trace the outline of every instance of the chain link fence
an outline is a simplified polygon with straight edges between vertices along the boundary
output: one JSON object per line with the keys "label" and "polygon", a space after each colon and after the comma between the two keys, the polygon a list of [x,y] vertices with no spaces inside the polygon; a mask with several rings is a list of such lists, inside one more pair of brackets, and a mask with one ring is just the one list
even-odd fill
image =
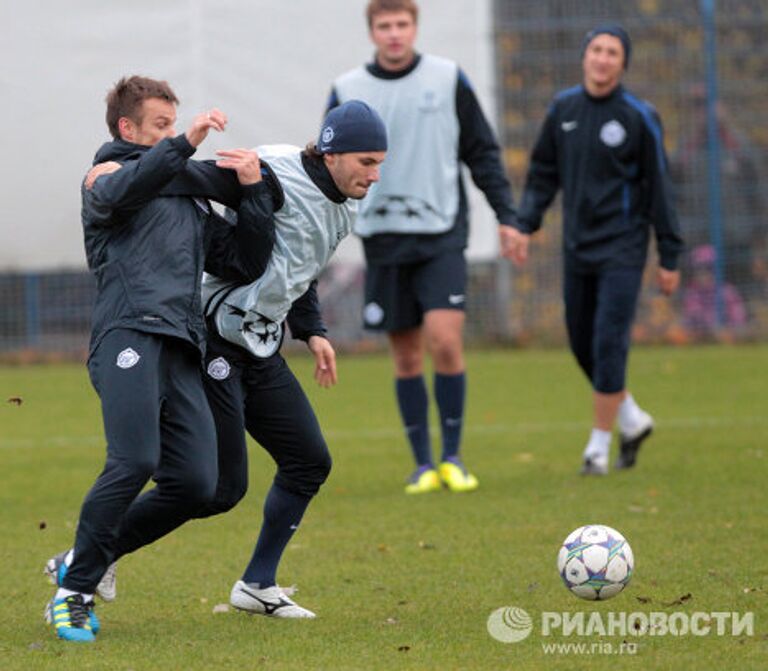
{"label": "chain link fence", "polygon": [[[530,151],[554,93],[580,82],[582,39],[589,29],[606,20],[620,22],[631,35],[634,50],[624,84],[638,96],[650,100],[658,110],[664,124],[677,210],[687,247],[682,266],[683,288],[672,301],[658,296],[654,286],[655,252],[651,254],[634,340],[681,343],[703,339],[727,340],[764,339],[768,336],[768,239],[766,222],[768,150],[768,127],[763,120],[768,97],[765,75],[768,70],[768,3],[764,0],[722,0],[716,3],[685,0],[551,0],[535,3],[496,0],[495,15],[500,126],[507,164],[518,198],[523,187]],[[549,210],[542,230],[537,235],[528,269],[514,272],[509,309],[512,334],[520,340],[563,341],[562,308],[560,299],[561,217],[558,201]],[[705,37],[709,17],[716,37],[716,53]],[[711,56],[716,67],[707,71],[707,57]],[[709,102],[714,123],[708,127]]]}

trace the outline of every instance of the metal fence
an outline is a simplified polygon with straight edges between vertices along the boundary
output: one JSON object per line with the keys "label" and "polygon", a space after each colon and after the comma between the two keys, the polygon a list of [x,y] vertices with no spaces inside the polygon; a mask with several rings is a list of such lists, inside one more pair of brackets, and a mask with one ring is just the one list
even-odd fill
{"label": "metal fence", "polygon": [[[625,83],[635,94],[653,101],[663,118],[679,213],[688,248],[683,267],[683,289],[671,302],[657,295],[650,263],[635,329],[635,340],[682,343],[701,338],[728,340],[768,338],[768,229],[766,219],[768,160],[768,125],[764,120],[768,99],[765,75],[768,70],[768,0],[624,0],[542,0],[538,2],[494,0],[494,17],[500,129],[506,162],[518,199],[524,182],[529,153],[554,92],[580,81],[581,38],[597,21],[619,20],[633,37],[633,58]],[[469,342],[561,343],[564,339],[560,281],[560,211],[555,203],[537,237],[530,264],[524,271],[512,270],[502,261],[471,264],[467,328]],[[86,352],[94,283],[86,272],[0,274],[0,355],[52,352],[81,356]],[[383,339],[361,329],[362,268],[337,264],[322,276],[319,292],[325,316],[335,340],[342,348],[363,350],[383,347]],[[714,282],[715,289],[693,301],[696,282]]]}
{"label": "metal fence", "polygon": [[[95,295],[95,280],[86,271],[0,274],[0,360],[23,362],[61,357],[84,359],[87,353],[91,311]],[[362,328],[362,313],[364,272],[362,266],[355,264],[336,264],[327,269],[320,279],[318,290],[324,318],[335,344],[343,350],[363,352],[383,349],[386,339]],[[474,297],[468,305],[468,337],[472,340],[489,340],[497,331],[497,313],[494,308],[496,277],[495,262],[471,264],[469,294]],[[285,348],[304,346],[288,339]]]}
{"label": "metal fence", "polygon": [[[527,2],[496,0],[495,11],[500,126],[508,166],[518,197],[524,184],[529,153],[554,92],[579,83],[582,40],[588,29],[606,20],[619,21],[632,36],[633,54],[624,83],[637,95],[654,103],[663,120],[678,212],[687,248],[683,264],[683,288],[672,301],[660,298],[653,287],[653,274],[648,271],[635,332],[635,340],[685,342],[695,339],[765,339],[768,335],[768,242],[766,212],[768,201],[768,125],[763,121],[768,98],[765,74],[768,70],[768,2],[764,0],[624,0],[554,0]],[[560,269],[561,217],[558,202],[550,210],[532,252],[532,262],[526,271],[513,273],[509,310],[512,334],[546,340],[561,337]]]}

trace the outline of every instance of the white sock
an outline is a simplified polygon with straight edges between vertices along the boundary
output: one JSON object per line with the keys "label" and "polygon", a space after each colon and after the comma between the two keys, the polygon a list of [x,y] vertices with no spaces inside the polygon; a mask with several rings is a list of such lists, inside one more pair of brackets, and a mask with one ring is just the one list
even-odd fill
{"label": "white sock", "polygon": [[608,457],[612,435],[611,431],[606,431],[595,428],[593,428],[591,432],[589,441],[583,455],[590,458]]}
{"label": "white sock", "polygon": [[54,598],[57,600],[62,599],[77,594],[82,594],[83,598],[86,603],[93,600],[94,594],[86,594],[60,587],[57,591]]}
{"label": "white sock", "polygon": [[626,395],[619,407],[618,416],[619,429],[623,432],[630,432],[638,426],[644,419],[644,413],[628,391]]}

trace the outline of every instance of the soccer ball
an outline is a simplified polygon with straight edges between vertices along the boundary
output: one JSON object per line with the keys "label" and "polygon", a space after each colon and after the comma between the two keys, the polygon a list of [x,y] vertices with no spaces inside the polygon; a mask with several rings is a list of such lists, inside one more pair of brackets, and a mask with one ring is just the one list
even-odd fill
{"label": "soccer ball", "polygon": [[631,579],[634,569],[634,558],[630,545],[621,533],[610,527],[602,525],[587,525],[578,528],[568,535],[560,548],[557,561],[558,570],[566,587],[578,597],[589,600],[605,600],[613,597],[624,589]]}

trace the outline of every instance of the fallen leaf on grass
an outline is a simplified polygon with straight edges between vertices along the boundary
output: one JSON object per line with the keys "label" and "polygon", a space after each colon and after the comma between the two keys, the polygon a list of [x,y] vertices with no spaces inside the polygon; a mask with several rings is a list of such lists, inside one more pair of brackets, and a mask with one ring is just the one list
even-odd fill
{"label": "fallen leaf on grass", "polygon": [[639,596],[635,596],[636,600],[640,603],[646,604],[652,602],[652,598],[651,597]]}
{"label": "fallen leaf on grass", "polygon": [[42,530],[46,529],[47,525],[46,521],[43,520],[39,522],[38,527],[41,531]]}
{"label": "fallen leaf on grass", "polygon": [[410,650],[412,648],[408,645],[402,645],[397,648],[397,650],[400,652],[406,652]]}
{"label": "fallen leaf on grass", "polygon": [[11,397],[7,399],[8,404],[9,403],[18,406],[22,405],[23,401],[24,400],[20,397]]}
{"label": "fallen leaf on grass", "polygon": [[379,552],[386,553],[390,552],[390,547],[385,544],[378,544],[377,548]]}
{"label": "fallen leaf on grass", "polygon": [[215,614],[221,613],[225,613],[229,612],[230,608],[229,604],[223,603],[219,603],[221,604],[217,604],[213,607],[212,612]]}
{"label": "fallen leaf on grass", "polygon": [[691,593],[686,593],[688,594],[683,595],[677,599],[667,603],[662,602],[662,606],[668,607],[680,605],[689,600],[693,598]]}
{"label": "fallen leaf on grass", "polygon": [[398,624],[398,620],[397,619],[392,617],[388,617],[384,622],[384,624],[391,625]]}
{"label": "fallen leaf on grass", "polygon": [[424,550],[433,550],[437,548],[434,544],[423,541],[419,541],[419,547]]}

